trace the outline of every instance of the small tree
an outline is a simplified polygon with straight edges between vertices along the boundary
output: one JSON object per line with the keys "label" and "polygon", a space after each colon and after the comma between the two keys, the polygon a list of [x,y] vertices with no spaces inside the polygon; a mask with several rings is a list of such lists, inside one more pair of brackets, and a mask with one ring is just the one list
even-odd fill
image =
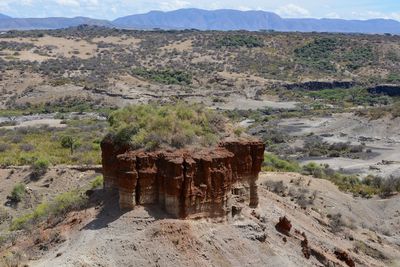
{"label": "small tree", "polygon": [[75,148],[77,143],[76,144],[76,139],[70,136],[65,136],[61,138],[61,146],[64,148],[69,148],[71,152],[71,156],[73,153]]}

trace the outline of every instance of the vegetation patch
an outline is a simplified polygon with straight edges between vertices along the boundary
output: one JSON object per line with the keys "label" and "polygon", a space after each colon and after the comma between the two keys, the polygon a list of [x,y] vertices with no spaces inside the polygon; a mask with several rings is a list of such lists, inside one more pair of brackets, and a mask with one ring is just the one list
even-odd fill
{"label": "vegetation patch", "polygon": [[31,169],[32,170],[31,175],[34,178],[39,178],[45,174],[46,174],[50,164],[49,164],[48,160],[44,159],[38,159],[32,164]]}
{"label": "vegetation patch", "polygon": [[[32,127],[23,127],[15,129],[0,129],[0,166],[17,166],[28,165],[32,166],[32,170],[38,174],[43,173],[45,165],[69,164],[67,165],[86,164],[88,165],[101,163],[100,154],[100,143],[107,130],[107,122],[93,119],[79,119],[65,120],[66,128]],[[72,147],[74,153],[71,153],[71,144],[66,142],[62,142],[66,136],[73,139]]]}
{"label": "vegetation patch", "polygon": [[95,189],[100,187],[103,186],[104,180],[103,176],[101,175],[100,175],[95,178],[95,179],[91,181],[90,185],[91,189]]}
{"label": "vegetation patch", "polygon": [[298,172],[302,171],[300,166],[297,162],[280,159],[278,156],[269,153],[265,153],[264,157],[263,168],[262,166],[263,171],[278,172]]}
{"label": "vegetation patch", "polygon": [[352,48],[346,53],[343,55],[345,61],[348,62],[346,66],[351,70],[356,70],[361,67],[367,65],[371,63],[375,60],[375,54],[373,49],[372,46],[368,45],[361,45],[363,46],[357,45],[359,46],[352,46]]}
{"label": "vegetation patch", "polygon": [[259,47],[263,47],[264,45],[263,41],[262,39],[257,37],[258,36],[244,35],[226,35],[221,38],[216,40],[215,45],[217,48],[226,47],[234,47],[236,48],[241,47],[252,48]]}
{"label": "vegetation patch", "polygon": [[317,38],[311,42],[301,47],[294,50],[295,57],[303,63],[310,67],[320,70],[325,71],[335,71],[336,69],[334,65],[330,61],[332,60],[332,56],[335,50],[340,44],[338,40],[334,38]]}
{"label": "vegetation patch", "polygon": [[372,120],[376,120],[388,116],[394,119],[400,117],[400,101],[398,101],[389,106],[383,107],[375,107],[363,110],[358,110],[354,113],[358,116],[366,117]]}
{"label": "vegetation patch", "polygon": [[336,185],[341,191],[350,192],[357,196],[368,197],[379,194],[383,196],[386,196],[396,191],[396,190],[400,191],[400,179],[393,178],[384,182],[381,178],[376,177],[372,177],[362,180],[355,176],[345,175],[333,170],[327,165],[320,165],[315,163],[311,163],[301,166],[296,162],[283,159],[281,159],[275,155],[266,153],[263,167],[263,171],[282,172],[294,172],[312,176],[316,178],[325,179],[330,181]]}
{"label": "vegetation patch", "polygon": [[79,113],[88,112],[92,112],[96,111],[100,113],[109,113],[115,107],[104,105],[100,101],[89,98],[73,97],[69,96],[57,99],[50,102],[46,102],[37,104],[26,103],[22,104],[17,104],[12,101],[7,102],[8,110],[0,110],[0,116],[15,116],[33,114],[63,113],[77,112]]}
{"label": "vegetation patch", "polygon": [[109,118],[110,128],[110,135],[116,143],[129,144],[136,149],[143,148],[151,150],[164,146],[168,147],[179,148],[190,145],[211,146],[220,140],[221,136],[225,131],[226,120],[223,116],[200,105],[190,105],[181,103],[162,106],[158,105],[139,105],[126,107],[111,114]]}
{"label": "vegetation patch", "polygon": [[19,183],[14,186],[9,197],[10,200],[15,202],[17,203],[21,201],[24,197],[26,193],[26,186],[23,184]]}
{"label": "vegetation patch", "polygon": [[192,83],[192,75],[186,72],[178,70],[167,69],[161,70],[153,70],[142,68],[137,68],[132,70],[133,75],[135,75],[143,78],[147,80],[153,81],[158,83],[171,85],[172,84],[188,85]]}
{"label": "vegetation patch", "polygon": [[327,89],[316,91],[302,91],[302,95],[306,95],[314,100],[323,100],[328,103],[341,106],[346,106],[346,102],[352,105],[363,105],[367,106],[382,105],[387,105],[391,102],[391,98],[387,96],[379,96],[373,95],[368,93],[367,89],[358,87],[353,87],[355,88],[345,89],[338,88],[332,89]]}
{"label": "vegetation patch", "polygon": [[353,145],[349,142],[339,142],[331,144],[323,140],[323,138],[319,136],[312,135],[305,138],[304,143],[303,149],[300,151],[305,155],[309,157],[321,157],[319,156],[337,157],[360,158],[365,157],[368,150],[362,145]]}
{"label": "vegetation patch", "polygon": [[51,217],[55,217],[64,216],[69,212],[73,210],[77,210],[83,207],[87,202],[87,197],[80,191],[71,191],[58,195],[52,202],[45,202],[37,206],[33,212],[24,215],[20,217],[14,219],[11,224],[10,230],[12,231],[24,229],[29,229],[36,224],[46,220]]}

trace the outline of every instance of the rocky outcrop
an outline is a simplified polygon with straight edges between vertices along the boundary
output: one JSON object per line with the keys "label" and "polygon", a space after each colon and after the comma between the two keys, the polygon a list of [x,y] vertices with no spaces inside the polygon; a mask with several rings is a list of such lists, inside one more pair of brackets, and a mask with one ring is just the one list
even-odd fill
{"label": "rocky outcrop", "polygon": [[340,249],[337,249],[335,252],[336,257],[341,261],[345,262],[349,267],[355,267],[355,263],[353,259],[350,257],[348,253]]}
{"label": "rocky outcrop", "polygon": [[285,84],[284,87],[289,90],[293,90],[300,89],[310,91],[317,91],[327,89],[334,89],[338,88],[347,89],[352,87],[355,86],[355,83],[350,81],[308,81],[310,82]]}
{"label": "rocky outcrop", "polygon": [[383,85],[378,85],[374,87],[369,88],[368,91],[369,93],[374,94],[382,94],[390,96],[400,96],[400,85],[392,84],[387,84]]}
{"label": "rocky outcrop", "polygon": [[109,137],[102,141],[102,159],[104,179],[104,185],[106,189],[118,188],[120,207],[131,209],[138,205],[156,204],[161,206],[166,212],[177,218],[219,216],[225,215],[229,210],[229,197],[234,188],[239,185],[245,185],[249,193],[249,205],[253,207],[258,206],[257,186],[256,182],[262,165],[265,147],[262,142],[254,141],[229,141],[223,142],[217,147],[211,149],[191,150],[179,150],[147,152],[142,150],[133,151],[129,147],[115,145]]}
{"label": "rocky outcrop", "polygon": [[279,218],[279,222],[275,225],[276,230],[281,233],[285,235],[290,236],[290,231],[292,227],[292,225],[290,221],[284,216]]}
{"label": "rocky outcrop", "polygon": [[308,240],[304,232],[303,231],[302,235],[304,239],[301,242],[302,252],[305,258],[309,259],[311,255],[311,251],[309,247]]}

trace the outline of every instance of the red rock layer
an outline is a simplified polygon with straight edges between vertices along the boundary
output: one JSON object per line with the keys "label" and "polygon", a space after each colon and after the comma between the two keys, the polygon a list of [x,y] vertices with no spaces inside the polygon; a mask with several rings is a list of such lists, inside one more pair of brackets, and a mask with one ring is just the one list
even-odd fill
{"label": "red rock layer", "polygon": [[229,196],[233,187],[237,183],[247,183],[250,189],[250,206],[257,206],[258,201],[256,181],[262,165],[265,146],[262,142],[254,141],[238,141],[224,142],[214,149],[204,149],[198,152],[184,150],[147,152],[141,151],[132,151],[127,147],[119,147],[106,138],[102,143],[102,154],[103,172],[105,180],[105,188],[115,188],[119,190],[121,208],[132,208],[136,205],[157,204],[163,207],[166,212],[178,218],[183,218],[197,216],[221,216],[227,213]]}

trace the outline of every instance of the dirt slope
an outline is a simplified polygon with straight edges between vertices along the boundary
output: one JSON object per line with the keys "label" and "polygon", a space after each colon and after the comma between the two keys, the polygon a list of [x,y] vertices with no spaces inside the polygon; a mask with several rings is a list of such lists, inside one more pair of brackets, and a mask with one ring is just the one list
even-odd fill
{"label": "dirt slope", "polygon": [[[262,173],[259,181],[260,205],[255,211],[245,207],[240,215],[222,221],[212,220],[179,220],[169,219],[164,213],[153,208],[139,207],[132,211],[124,213],[119,211],[116,206],[106,207],[100,210],[94,218],[84,221],[73,231],[65,234],[66,242],[54,247],[40,259],[30,262],[28,266],[255,266],[329,266],[347,266],[345,262],[338,260],[334,253],[340,249],[345,251],[355,262],[357,266],[397,266],[400,257],[399,218],[400,203],[398,196],[388,200],[373,199],[367,200],[354,198],[337,190],[335,186],[324,180],[313,179],[295,174]],[[312,204],[303,209],[298,205],[296,189],[317,196]],[[289,236],[285,236],[274,229],[281,216],[286,216],[293,226]],[[342,230],[333,232],[330,216],[336,213],[342,213]],[[283,181],[283,192],[278,194],[268,191],[266,187],[271,187],[271,181]],[[308,240],[308,250],[312,255],[307,259],[302,251],[303,231]],[[374,225],[382,229],[386,228],[385,234],[374,230]]]}

